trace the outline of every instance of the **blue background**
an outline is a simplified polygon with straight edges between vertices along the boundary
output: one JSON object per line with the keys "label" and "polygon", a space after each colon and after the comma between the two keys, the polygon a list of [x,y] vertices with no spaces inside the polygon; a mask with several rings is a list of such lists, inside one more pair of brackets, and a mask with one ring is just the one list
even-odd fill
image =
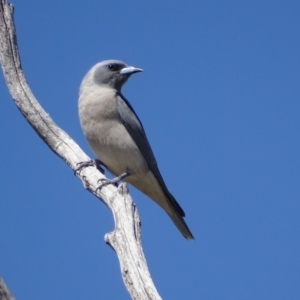
{"label": "blue background", "polygon": [[[80,128],[77,111],[78,90],[81,80],[90,67],[99,61],[110,58],[120,59],[146,71],[131,77],[123,90],[142,121],[168,187],[185,210],[186,220],[195,236],[196,241],[186,241],[161,209],[145,196],[129,187],[141,217],[143,246],[151,274],[159,292],[164,299],[300,299],[300,220],[299,215],[300,129],[300,1],[69,1],[15,0],[15,19],[23,69],[34,94],[51,117],[92,156]],[[86,191],[65,163],[56,157],[26,122],[15,106],[2,78],[0,84],[1,103],[0,118],[1,156],[0,189],[0,272],[17,299],[130,299],[121,278],[116,254],[104,243],[104,234],[114,229],[111,213],[102,203]]]}

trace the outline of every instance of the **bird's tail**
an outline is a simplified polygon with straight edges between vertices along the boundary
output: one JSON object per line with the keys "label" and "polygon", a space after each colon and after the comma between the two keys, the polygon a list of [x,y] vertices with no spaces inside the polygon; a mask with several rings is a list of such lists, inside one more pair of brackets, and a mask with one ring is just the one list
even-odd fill
{"label": "bird's tail", "polygon": [[166,211],[172,220],[173,222],[182,234],[186,239],[194,239],[194,237],[185,221],[184,220],[185,214],[183,210],[179,204],[173,196],[168,190],[166,194],[169,201],[169,205],[173,208],[170,210],[166,209]]}
{"label": "bird's tail", "polygon": [[[183,210],[179,204],[176,200],[168,190],[161,177],[159,182],[152,172],[148,172],[147,176],[142,177],[142,179],[129,176],[124,180],[132,184],[141,191],[148,196],[157,203],[160,207],[164,209],[179,230],[186,239],[194,239],[193,235],[190,230],[183,218],[184,218],[185,214]],[[133,182],[132,178],[137,180]],[[147,183],[145,185],[144,181]]]}
{"label": "bird's tail", "polygon": [[178,214],[175,212],[174,212],[171,214],[168,213],[168,214],[173,222],[182,234],[186,239],[194,239],[194,237],[185,221],[184,221],[183,217]]}

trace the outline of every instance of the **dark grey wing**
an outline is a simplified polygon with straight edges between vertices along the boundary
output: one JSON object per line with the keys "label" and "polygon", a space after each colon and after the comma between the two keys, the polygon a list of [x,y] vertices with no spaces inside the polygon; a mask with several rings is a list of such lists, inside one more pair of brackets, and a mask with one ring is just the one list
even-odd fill
{"label": "dark grey wing", "polygon": [[185,213],[178,203],[168,190],[158,168],[157,163],[150,145],[147,138],[142,124],[130,103],[121,93],[117,93],[117,102],[118,112],[121,119],[124,125],[132,138],[143,155],[150,169],[166,194],[171,203],[176,209],[181,216],[184,217]]}
{"label": "dark grey wing", "polygon": [[153,165],[157,165],[157,163],[147,138],[142,124],[130,103],[122,94],[117,94],[117,102],[118,112],[122,121],[124,125],[142,153],[145,159],[149,166]]}

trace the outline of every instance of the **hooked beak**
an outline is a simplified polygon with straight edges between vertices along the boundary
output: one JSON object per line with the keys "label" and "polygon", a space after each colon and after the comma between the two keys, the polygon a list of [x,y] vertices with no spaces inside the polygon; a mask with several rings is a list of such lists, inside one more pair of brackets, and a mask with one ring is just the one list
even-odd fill
{"label": "hooked beak", "polygon": [[120,74],[124,75],[125,74],[126,74],[130,75],[138,72],[142,72],[144,70],[142,69],[131,66],[127,67],[126,67],[120,70]]}

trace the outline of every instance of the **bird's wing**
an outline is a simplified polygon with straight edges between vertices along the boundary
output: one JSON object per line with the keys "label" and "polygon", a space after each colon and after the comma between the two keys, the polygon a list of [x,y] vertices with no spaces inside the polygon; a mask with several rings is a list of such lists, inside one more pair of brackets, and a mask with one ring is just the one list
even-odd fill
{"label": "bird's wing", "polygon": [[161,186],[166,195],[169,200],[171,205],[174,206],[178,213],[184,218],[185,214],[183,210],[178,203],[170,193],[167,188],[158,168],[157,163],[150,145],[147,138],[142,124],[130,103],[121,93],[117,93],[117,102],[118,112],[122,122],[139,149],[144,157],[150,169],[153,173],[158,182]]}

